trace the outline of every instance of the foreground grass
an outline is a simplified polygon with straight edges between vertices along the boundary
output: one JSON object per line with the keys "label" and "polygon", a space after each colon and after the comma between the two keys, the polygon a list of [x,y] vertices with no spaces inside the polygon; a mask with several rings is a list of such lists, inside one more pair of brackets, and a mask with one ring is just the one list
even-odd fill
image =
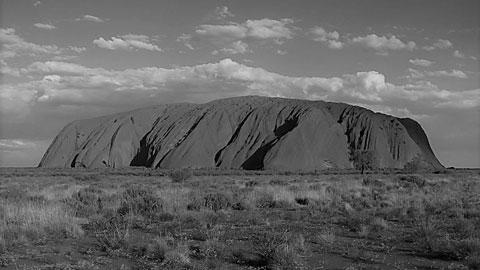
{"label": "foreground grass", "polygon": [[[441,174],[385,174],[357,175],[353,174],[229,175],[195,176],[190,172],[160,173],[149,171],[130,171],[42,170],[37,173],[16,171],[2,171],[0,186],[0,264],[45,269],[67,267],[78,269],[101,269],[118,262],[114,268],[135,269],[392,269],[480,269],[480,185],[478,172]],[[47,251],[57,244],[65,245],[68,253]],[[25,254],[41,253],[30,257]]]}
{"label": "foreground grass", "polygon": [[56,203],[51,203],[44,201],[18,201],[14,202],[6,200],[7,201],[0,201],[0,250],[5,250],[21,243],[32,241],[37,241],[48,236],[59,237],[68,237],[77,238],[83,236],[83,231],[79,224],[78,219],[71,215],[64,205]]}

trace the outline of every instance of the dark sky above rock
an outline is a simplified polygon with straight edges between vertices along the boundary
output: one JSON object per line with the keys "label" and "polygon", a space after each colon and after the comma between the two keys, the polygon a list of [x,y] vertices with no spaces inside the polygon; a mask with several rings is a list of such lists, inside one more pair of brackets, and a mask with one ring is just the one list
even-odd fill
{"label": "dark sky above rock", "polygon": [[479,2],[474,0],[342,1],[253,0],[231,1],[138,1],[98,0],[84,1],[62,0],[0,0],[1,19],[0,40],[2,47],[0,54],[0,166],[34,166],[59,130],[70,121],[161,103],[180,102],[204,102],[223,97],[238,96],[250,94],[346,102],[401,117],[412,117],[422,125],[438,158],[445,166],[478,167],[480,163],[479,100]]}

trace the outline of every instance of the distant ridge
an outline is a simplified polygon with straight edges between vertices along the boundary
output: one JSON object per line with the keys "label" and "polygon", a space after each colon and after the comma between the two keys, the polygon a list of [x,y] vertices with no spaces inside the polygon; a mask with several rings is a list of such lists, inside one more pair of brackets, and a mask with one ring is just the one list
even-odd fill
{"label": "distant ridge", "polygon": [[351,153],[355,150],[367,150],[372,151],[380,168],[401,168],[413,160],[419,161],[421,166],[429,168],[443,168],[432,151],[425,133],[416,121],[406,118],[398,118],[348,104],[255,96],[247,96],[216,100],[202,105],[185,103],[155,106],[97,118],[75,121],[69,124],[57,135],[40,162],[39,167],[113,167],[142,166],[156,168],[206,168],[210,167],[254,169],[305,170],[335,168],[352,168]]}

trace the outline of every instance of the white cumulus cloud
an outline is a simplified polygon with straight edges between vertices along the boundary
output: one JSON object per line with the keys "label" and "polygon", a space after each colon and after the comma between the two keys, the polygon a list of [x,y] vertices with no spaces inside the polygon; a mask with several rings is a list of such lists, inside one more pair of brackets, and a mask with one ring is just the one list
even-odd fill
{"label": "white cumulus cloud", "polygon": [[142,49],[161,52],[163,50],[157,45],[153,44],[151,40],[148,36],[144,35],[131,34],[127,34],[119,37],[113,37],[109,40],[107,40],[102,37],[94,40],[93,43],[99,47],[112,50],[121,49],[127,50],[138,49]]}
{"label": "white cumulus cloud", "polygon": [[356,37],[352,39],[352,43],[361,45],[365,47],[373,49],[382,53],[386,54],[388,50],[407,50],[411,51],[416,48],[415,42],[411,41],[405,42],[399,39],[394,35],[389,37],[383,36],[378,36],[375,34],[368,34],[370,35]]}
{"label": "white cumulus cloud", "polygon": [[469,78],[468,77],[463,71],[454,69],[450,71],[443,70],[427,72],[426,74],[430,76],[445,77],[451,77],[463,79]]}
{"label": "white cumulus cloud", "polygon": [[191,43],[192,35],[188,34],[181,34],[176,40],[177,42],[181,42],[183,43],[185,47],[190,48],[188,49],[193,50],[195,49]]}
{"label": "white cumulus cloud", "polygon": [[50,30],[56,29],[56,26],[52,25],[53,24],[43,23],[35,23],[34,26],[41,29]]}
{"label": "white cumulus cloud", "polygon": [[195,32],[199,35],[206,36],[223,40],[231,40],[247,38],[260,39],[270,39],[280,43],[286,39],[291,39],[293,36],[293,32],[290,26],[293,22],[293,20],[288,18],[277,20],[265,18],[264,19],[254,20],[248,20],[241,24],[235,23],[224,25],[200,25]]}
{"label": "white cumulus cloud", "polygon": [[243,54],[247,52],[248,52],[248,44],[240,40],[235,42],[234,42],[228,47],[219,50],[226,54]]}
{"label": "white cumulus cloud", "polygon": [[105,20],[101,18],[91,15],[87,15],[89,14],[85,15],[81,17],[76,19],[76,21],[85,21],[101,23],[106,21]]}
{"label": "white cumulus cloud", "polygon": [[428,60],[424,59],[420,59],[416,58],[418,59],[410,59],[409,62],[414,65],[419,66],[428,67],[435,63],[435,62]]}
{"label": "white cumulus cloud", "polygon": [[313,36],[313,40],[316,41],[320,42],[328,46],[329,48],[334,49],[339,49],[343,48],[344,44],[344,43],[339,40],[340,36],[338,32],[336,31],[331,32],[327,32],[324,28],[318,26],[314,26],[310,31],[311,35]]}
{"label": "white cumulus cloud", "polygon": [[220,6],[215,8],[215,13],[218,19],[224,19],[230,17],[234,17],[234,14],[230,12],[228,7],[226,6]]}
{"label": "white cumulus cloud", "polygon": [[445,49],[453,47],[453,43],[451,41],[444,39],[439,39],[431,45],[424,46],[423,49],[427,51],[431,51],[437,49]]}
{"label": "white cumulus cloud", "polygon": [[2,59],[9,58],[13,57],[20,54],[27,55],[40,55],[44,54],[49,55],[57,55],[62,53],[62,49],[55,45],[41,45],[25,41],[24,39],[17,35],[15,29],[11,28],[0,28],[0,42],[2,45],[0,56]]}
{"label": "white cumulus cloud", "polygon": [[[407,85],[395,85],[388,82],[384,74],[377,71],[367,71],[333,77],[300,77],[288,76],[268,71],[264,69],[241,64],[227,58],[215,63],[173,68],[147,67],[134,69],[112,70],[101,68],[92,68],[73,63],[56,61],[36,62],[23,69],[21,73],[34,79],[28,82],[5,84],[0,87],[0,113],[16,115],[22,113],[27,113],[31,107],[78,106],[95,106],[100,109],[112,107],[122,108],[126,106],[137,107],[154,102],[164,102],[165,97],[178,97],[172,101],[205,101],[223,97],[249,95],[257,95],[311,99],[391,106],[417,106],[423,108],[452,107],[471,108],[479,105],[480,99],[476,98],[480,94],[480,89],[464,91],[450,91],[441,89],[430,83],[418,83]],[[459,75],[454,70],[450,74]]]}

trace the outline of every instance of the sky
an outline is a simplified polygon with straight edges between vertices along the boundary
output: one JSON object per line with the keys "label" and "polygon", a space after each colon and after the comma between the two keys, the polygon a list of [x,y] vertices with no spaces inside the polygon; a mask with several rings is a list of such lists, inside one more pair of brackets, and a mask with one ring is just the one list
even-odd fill
{"label": "sky", "polygon": [[201,103],[220,98],[247,95],[257,95],[343,102],[399,117],[409,117],[419,122],[425,130],[435,154],[445,166],[466,167],[480,167],[480,98],[479,61],[480,0],[405,0],[401,1],[371,0],[240,0],[236,1],[204,0],[136,0],[0,0],[0,166],[36,166],[56,134],[71,121],[124,111],[156,104],[179,102]]}

